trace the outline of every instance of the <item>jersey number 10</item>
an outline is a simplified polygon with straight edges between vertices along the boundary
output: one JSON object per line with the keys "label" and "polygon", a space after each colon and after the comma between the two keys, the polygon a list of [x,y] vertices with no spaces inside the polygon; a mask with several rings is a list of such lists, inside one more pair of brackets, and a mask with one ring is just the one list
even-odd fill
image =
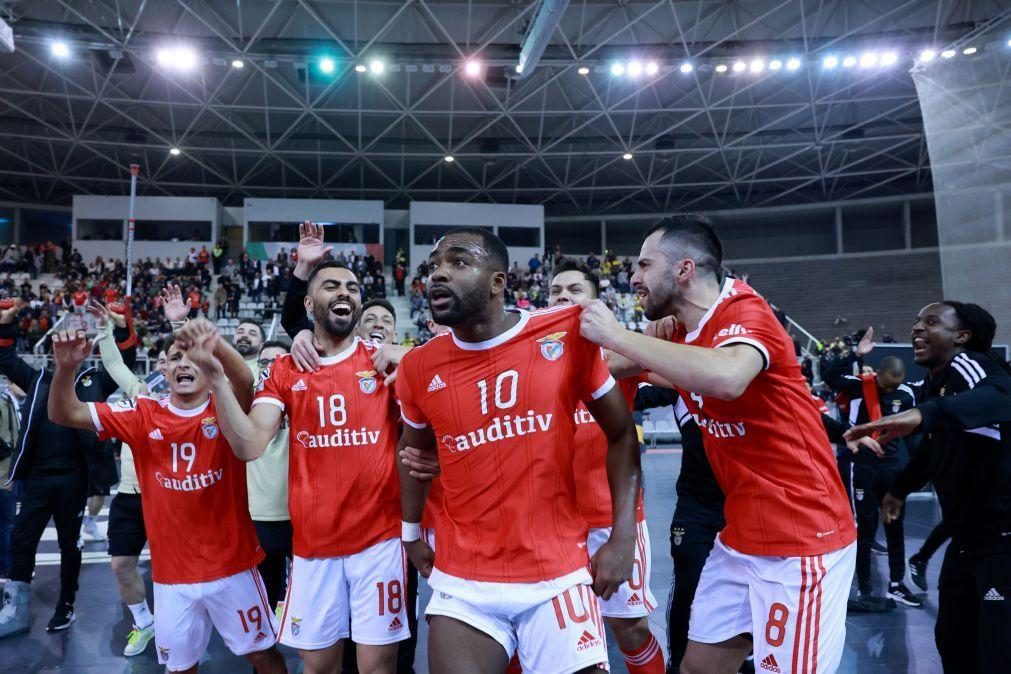
{"label": "jersey number 10", "polygon": [[[499,374],[495,381],[495,406],[499,409],[508,409],[515,405],[517,399],[518,379],[518,372],[514,370],[508,370]],[[485,415],[489,413],[488,402],[488,380],[481,380],[476,383],[480,391],[481,413]],[[508,391],[503,392],[508,386]]]}

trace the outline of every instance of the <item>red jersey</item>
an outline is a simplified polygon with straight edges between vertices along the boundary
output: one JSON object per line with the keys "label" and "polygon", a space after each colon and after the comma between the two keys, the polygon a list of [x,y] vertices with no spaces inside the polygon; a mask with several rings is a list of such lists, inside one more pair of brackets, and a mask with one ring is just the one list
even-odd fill
{"label": "red jersey", "polygon": [[104,291],[104,299],[107,306],[110,304],[115,303],[118,299],[118,293],[114,288],[109,288]]}
{"label": "red jersey", "polygon": [[190,308],[195,309],[199,309],[201,305],[201,294],[198,292],[191,292],[188,296],[188,303]]}
{"label": "red jersey", "polygon": [[687,334],[682,326],[673,341],[711,349],[744,343],[760,352],[765,366],[737,400],[728,401],[680,390],[681,397],[699,426],[709,463],[726,497],[725,512],[727,525],[720,537],[726,545],[745,554],[767,556],[814,556],[839,549],[856,540],[853,516],[819,412],[803,379],[793,343],[764,299],[742,281],[727,278],[717,301],[706,313],[695,330]]}
{"label": "red jersey", "polygon": [[400,536],[400,491],[395,459],[398,436],[397,410],[391,387],[385,385],[370,359],[377,347],[371,343],[356,339],[350,347],[336,355],[322,358],[319,372],[300,373],[290,355],[279,356],[262,378],[253,404],[275,404],[287,413],[290,424],[289,487],[289,510],[294,532],[293,553],[304,558],[336,557],[354,554],[384,540]]}
{"label": "red jersey", "polygon": [[406,353],[399,367],[397,386],[404,422],[419,429],[431,426],[436,439],[441,468],[442,508],[436,522],[437,554],[435,564],[440,571],[461,578],[478,581],[529,583],[558,578],[588,565],[586,524],[578,509],[573,471],[574,411],[579,401],[604,396],[614,385],[600,349],[579,335],[579,307],[561,307],[535,313],[520,312],[517,324],[496,338],[480,343],[462,343],[450,332]]}
{"label": "red jersey", "polygon": [[235,456],[216,423],[216,415],[212,399],[196,409],[182,410],[171,405],[168,397],[157,399],[142,396],[133,401],[123,401],[115,404],[89,403],[93,420],[101,438],[117,437],[131,447],[143,498],[145,528],[150,542],[153,581],[164,584],[197,583],[213,581],[253,568],[264,558],[248,509],[245,463]]}
{"label": "red jersey", "polygon": [[[607,440],[599,426],[584,404],[580,401],[574,416],[576,427],[574,439],[575,455],[573,466],[577,488],[577,503],[579,510],[590,528],[601,528],[610,527],[613,522],[610,490],[606,472]],[[618,382],[631,411],[634,406],[635,395],[639,385],[645,379],[641,377],[631,377]],[[642,502],[642,492],[640,491],[637,506],[637,521],[642,522],[645,518]]]}
{"label": "red jersey", "polygon": [[74,305],[79,306],[84,306],[87,301],[88,297],[88,292],[81,290],[79,290],[73,293],[73,301]]}

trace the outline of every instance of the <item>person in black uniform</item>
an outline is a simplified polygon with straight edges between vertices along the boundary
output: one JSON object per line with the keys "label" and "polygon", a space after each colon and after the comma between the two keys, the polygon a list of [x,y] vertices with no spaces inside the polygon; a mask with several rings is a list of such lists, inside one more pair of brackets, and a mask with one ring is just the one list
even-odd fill
{"label": "person in black uniform", "polygon": [[[891,356],[883,358],[875,375],[853,375],[854,364],[861,372],[863,365],[862,359],[874,349],[873,328],[868,329],[852,353],[836,360],[823,373],[825,383],[833,389],[846,395],[850,400],[849,425],[855,425],[911,409],[915,404],[914,390],[905,384],[905,364],[901,359]],[[865,448],[855,454],[848,454],[840,461],[843,480],[849,488],[858,528],[856,571],[860,596],[872,596],[871,569],[871,552],[878,524],[881,499],[891,488],[901,468],[900,453],[901,438],[881,445],[884,455],[880,457]],[[923,601],[904,585],[905,557],[903,515],[901,511],[898,517],[884,525],[888,554],[890,579],[887,596],[906,606],[922,607]]]}
{"label": "person in black uniform", "polygon": [[915,362],[929,369],[929,375],[917,392],[916,408],[853,428],[845,433],[848,439],[879,433],[880,443],[917,432],[926,433],[924,451],[917,452],[898,476],[892,490],[884,497],[882,508],[885,521],[896,518],[907,495],[933,480],[944,520],[952,538],[944,557],[939,584],[939,603],[935,637],[945,673],[1011,672],[1011,456],[1011,368],[990,349],[997,328],[993,316],[977,305],[945,300],[922,308],[911,332]]}
{"label": "person in black uniform", "polygon": [[[10,470],[10,480],[21,480],[21,508],[16,517],[12,539],[12,562],[9,581],[4,588],[4,605],[0,612],[0,638],[31,629],[30,588],[38,545],[50,518],[55,522],[61,555],[59,599],[46,631],[55,632],[69,628],[75,618],[73,610],[82,558],[78,543],[89,486],[89,478],[99,479],[103,468],[97,435],[50,423],[46,410],[52,371],[34,369],[17,354],[15,346],[16,331],[14,320],[20,306],[0,311],[0,371],[27,393],[22,413],[23,421]],[[103,368],[86,368],[77,375],[75,388],[81,400],[103,403],[119,386]],[[113,334],[127,367],[133,368],[136,355],[136,339],[127,320],[127,326],[115,329]]]}

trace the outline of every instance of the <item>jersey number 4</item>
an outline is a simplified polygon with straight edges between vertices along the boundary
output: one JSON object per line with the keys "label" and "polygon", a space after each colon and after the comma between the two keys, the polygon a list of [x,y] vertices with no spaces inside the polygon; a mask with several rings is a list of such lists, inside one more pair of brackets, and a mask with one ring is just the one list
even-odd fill
{"label": "jersey number 4", "polygon": [[[515,405],[517,399],[518,379],[518,372],[514,370],[507,370],[497,376],[494,386],[494,398],[495,406],[499,409],[508,409]],[[488,380],[481,380],[476,383],[480,393],[481,413],[485,415],[489,413],[488,398]]]}

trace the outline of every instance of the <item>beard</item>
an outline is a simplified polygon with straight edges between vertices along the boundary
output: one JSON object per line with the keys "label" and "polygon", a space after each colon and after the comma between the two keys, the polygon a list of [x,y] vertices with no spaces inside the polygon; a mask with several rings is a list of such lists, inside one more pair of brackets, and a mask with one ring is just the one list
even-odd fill
{"label": "beard", "polygon": [[429,305],[432,319],[436,324],[452,327],[465,322],[481,311],[487,301],[488,290],[477,287],[473,288],[461,297],[453,290],[447,287],[442,286],[452,297],[452,301],[449,306],[438,310]]}
{"label": "beard", "polygon": [[675,303],[678,297],[678,289],[677,282],[673,278],[665,280],[667,284],[647,288],[648,294],[644,297],[639,297],[644,316],[649,320],[657,320],[673,314]]}
{"label": "beard", "polygon": [[234,346],[236,350],[241,356],[246,357],[253,354],[257,351],[249,340],[243,338],[234,342],[233,346]]}
{"label": "beard", "polygon": [[313,312],[313,316],[315,324],[323,329],[326,333],[332,337],[340,339],[345,338],[353,332],[357,325],[361,311],[359,307],[346,316],[339,316],[330,310],[330,306],[317,307]]}

